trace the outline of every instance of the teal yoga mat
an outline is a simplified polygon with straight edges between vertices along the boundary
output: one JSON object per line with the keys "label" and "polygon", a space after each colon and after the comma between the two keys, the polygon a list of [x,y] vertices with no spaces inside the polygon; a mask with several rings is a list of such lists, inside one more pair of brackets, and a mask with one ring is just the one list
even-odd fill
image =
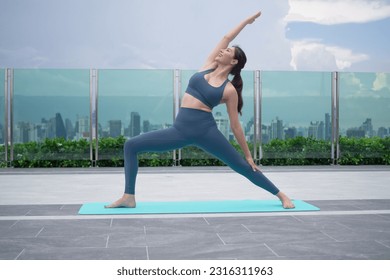
{"label": "teal yoga mat", "polygon": [[260,212],[281,212],[314,211],[319,211],[319,208],[301,200],[293,200],[295,207],[294,209],[284,209],[279,200],[223,200],[219,201],[183,201],[161,202],[137,202],[137,208],[115,208],[107,209],[103,207],[109,203],[94,202],[96,203],[87,203],[82,206],[79,211],[79,215],[118,215],[122,214],[126,215],[137,214],[178,214],[201,213],[237,213]]}

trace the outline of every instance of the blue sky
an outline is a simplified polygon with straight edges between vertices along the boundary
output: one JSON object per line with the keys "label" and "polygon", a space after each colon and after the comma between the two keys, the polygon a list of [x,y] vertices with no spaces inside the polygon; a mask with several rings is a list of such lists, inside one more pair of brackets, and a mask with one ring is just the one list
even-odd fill
{"label": "blue sky", "polygon": [[0,68],[8,67],[21,68],[99,68],[114,69],[118,68],[151,69],[196,69],[200,67],[211,49],[226,32],[247,16],[259,10],[263,12],[262,17],[252,25],[247,27],[235,41],[245,50],[249,59],[246,69],[276,70],[378,72],[390,72],[390,0],[276,0],[272,1],[242,0],[109,0],[0,0]]}

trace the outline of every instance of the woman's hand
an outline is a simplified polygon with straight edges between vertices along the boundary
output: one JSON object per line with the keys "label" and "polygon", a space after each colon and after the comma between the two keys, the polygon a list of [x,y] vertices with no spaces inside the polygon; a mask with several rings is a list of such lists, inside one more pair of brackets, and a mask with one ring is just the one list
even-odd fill
{"label": "woman's hand", "polygon": [[247,17],[246,23],[248,24],[252,24],[259,16],[260,18],[261,12],[257,12],[256,14],[248,18]]}
{"label": "woman's hand", "polygon": [[246,158],[247,161],[252,168],[254,172],[259,171],[260,171],[259,167],[255,164],[253,159],[251,156],[250,158]]}

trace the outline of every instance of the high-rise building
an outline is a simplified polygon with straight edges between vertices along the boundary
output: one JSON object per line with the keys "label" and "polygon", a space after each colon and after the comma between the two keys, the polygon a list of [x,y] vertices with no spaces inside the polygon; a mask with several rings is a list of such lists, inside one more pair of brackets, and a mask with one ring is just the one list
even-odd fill
{"label": "high-rise building", "polygon": [[378,130],[378,137],[383,138],[387,137],[388,136],[389,136],[388,130],[384,127],[379,127]]}
{"label": "high-rise building", "polygon": [[62,138],[66,139],[66,131],[65,127],[64,122],[60,113],[56,113],[55,120],[56,130],[56,134],[55,134],[57,138]]}
{"label": "high-rise building", "polygon": [[297,129],[294,127],[290,127],[286,129],[285,132],[285,139],[291,139],[296,137],[297,135]]}
{"label": "high-rise building", "polygon": [[110,120],[109,123],[109,136],[115,138],[121,135],[122,125],[122,124],[121,120]]}
{"label": "high-rise building", "polygon": [[227,139],[229,139],[229,121],[226,117],[225,119],[220,112],[216,112],[215,120],[218,128],[225,137]]}
{"label": "high-rise building", "polygon": [[80,117],[82,118],[78,118],[77,124],[76,137],[78,139],[88,139],[90,135],[89,136],[90,130],[90,121],[89,117]]}
{"label": "high-rise building", "polygon": [[65,125],[67,138],[69,140],[73,140],[75,135],[75,131],[71,121],[70,119],[66,119],[65,121]]}
{"label": "high-rise building", "polygon": [[141,120],[140,116],[138,112],[131,112],[130,127],[130,137],[134,137],[135,136],[140,135],[141,129]]}
{"label": "high-rise building", "polygon": [[55,117],[50,119],[48,123],[47,132],[47,138],[51,139],[56,138],[62,138],[66,139],[66,131],[64,123],[62,117],[60,113],[56,113]]}
{"label": "high-rise building", "polygon": [[324,122],[321,122],[317,121],[315,122],[311,122],[309,128],[308,133],[308,137],[314,138],[315,139],[323,140],[324,138]]}
{"label": "high-rise building", "polygon": [[272,120],[270,130],[270,139],[278,139],[283,140],[284,138],[283,124],[283,120],[279,120],[278,116],[277,118],[276,116],[276,120]]}
{"label": "high-rise building", "polygon": [[372,124],[372,120],[371,118],[367,118],[366,121],[364,121],[360,128],[365,131],[365,136],[372,137],[374,136],[373,126]]}
{"label": "high-rise building", "polygon": [[144,120],[146,121],[143,121],[143,130],[142,128],[143,133],[149,132],[150,130],[150,122],[148,120]]}
{"label": "high-rise building", "polygon": [[347,137],[354,138],[364,138],[365,136],[365,131],[361,128],[349,128],[346,133]]}
{"label": "high-rise building", "polygon": [[326,141],[330,141],[331,139],[332,131],[332,127],[330,115],[331,114],[327,113],[325,115],[325,139]]}

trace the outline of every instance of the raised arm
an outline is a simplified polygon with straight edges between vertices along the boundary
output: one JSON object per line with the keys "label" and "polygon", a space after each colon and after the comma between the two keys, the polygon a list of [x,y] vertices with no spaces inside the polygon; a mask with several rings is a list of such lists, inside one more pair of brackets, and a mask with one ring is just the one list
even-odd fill
{"label": "raised arm", "polygon": [[226,49],[229,45],[236,37],[246,26],[246,25],[251,24],[261,15],[261,12],[257,12],[256,14],[249,17],[243,21],[224,36],[212,51],[209,55],[201,70],[203,70],[210,69],[215,67],[215,59],[217,56],[221,49]]}

